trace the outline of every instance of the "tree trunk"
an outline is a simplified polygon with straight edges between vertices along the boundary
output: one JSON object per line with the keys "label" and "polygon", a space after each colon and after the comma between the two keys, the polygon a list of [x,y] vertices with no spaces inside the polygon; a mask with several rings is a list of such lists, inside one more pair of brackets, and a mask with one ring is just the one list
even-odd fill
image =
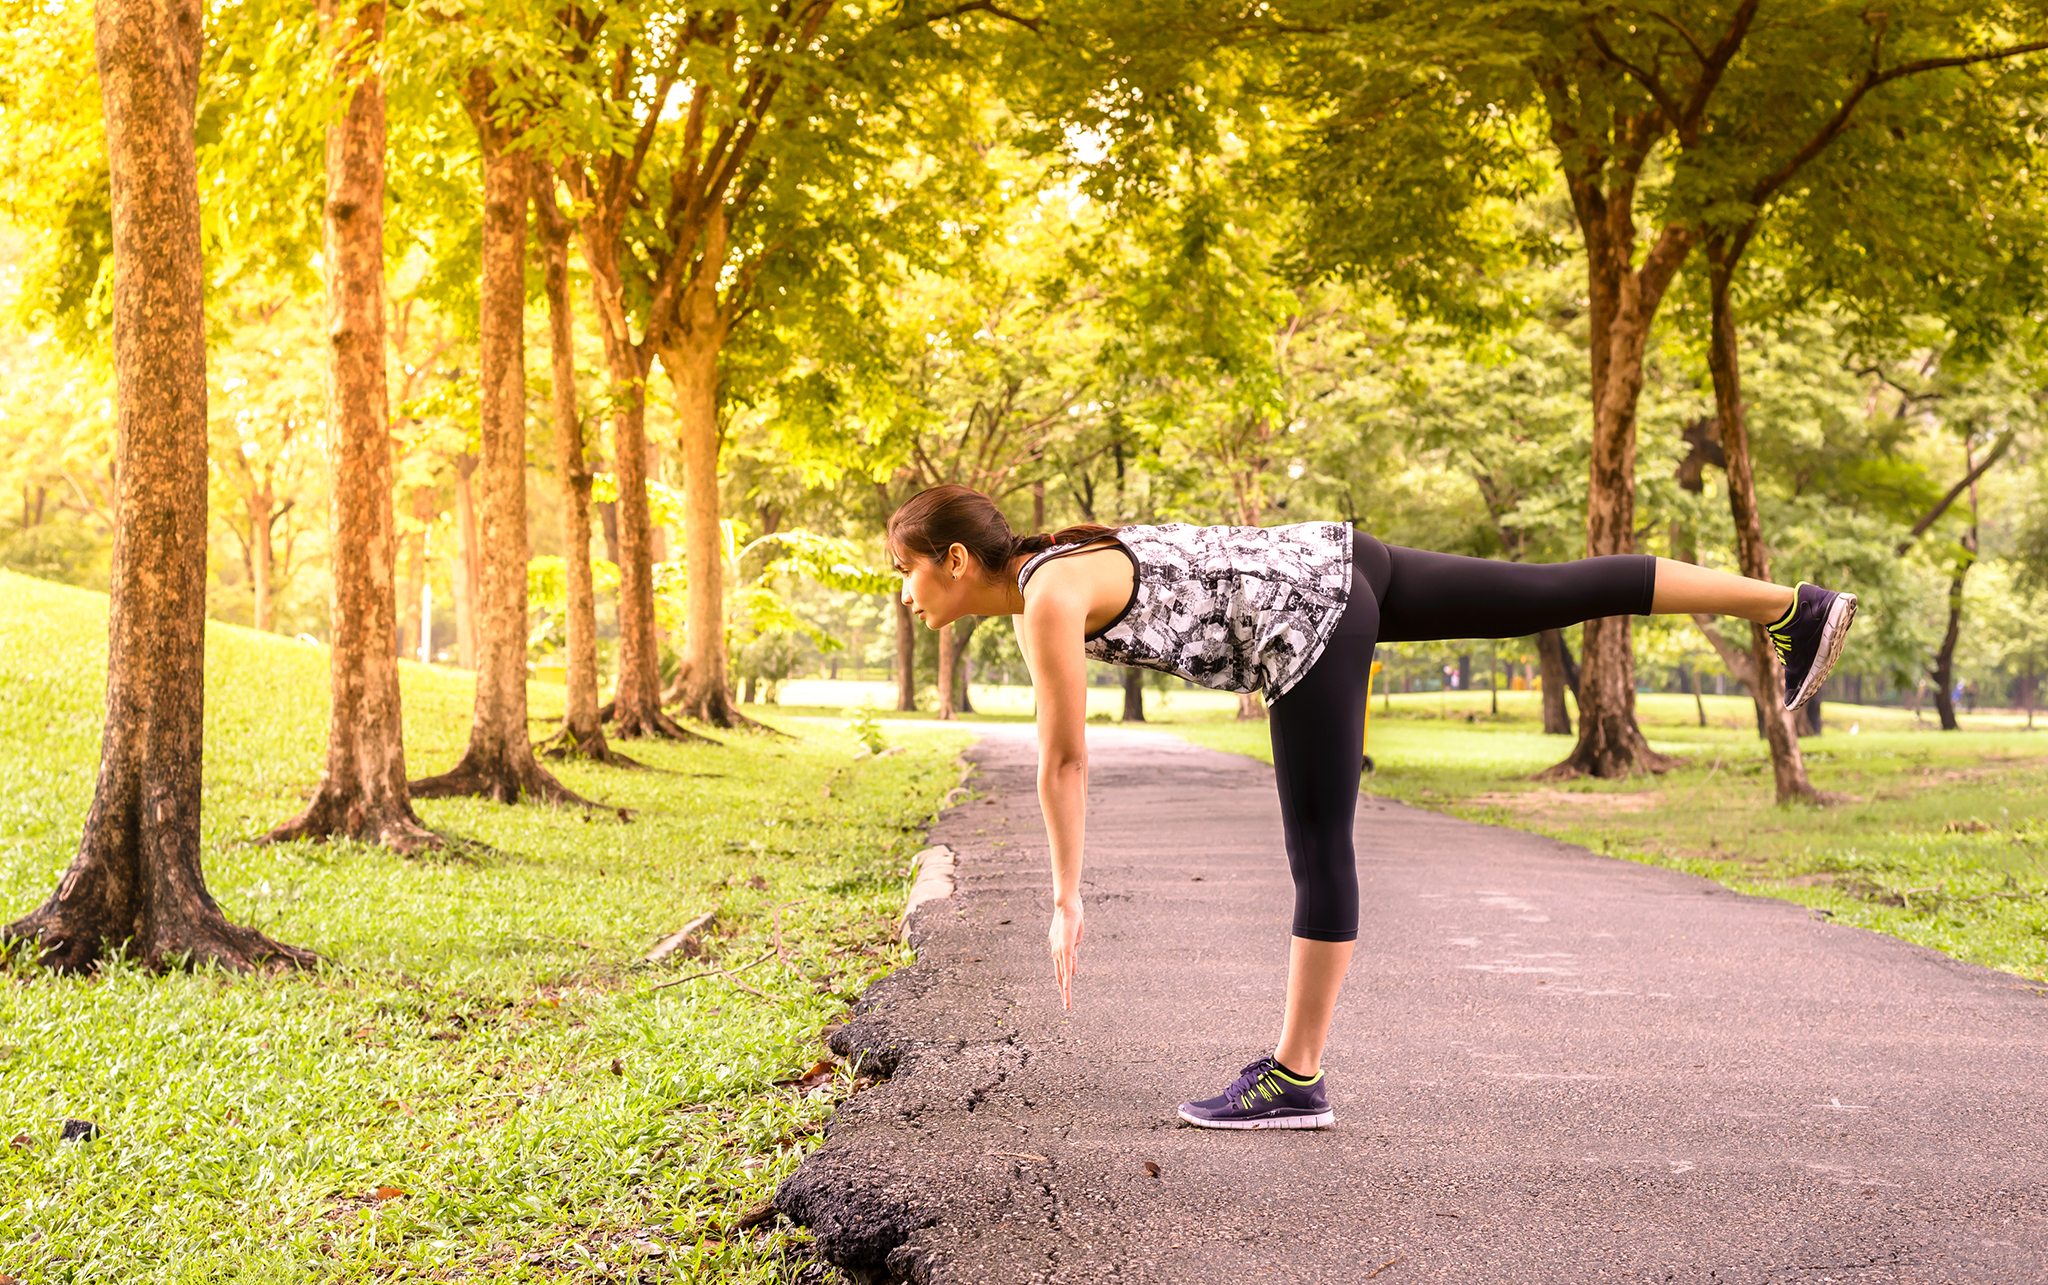
{"label": "tree trunk", "polygon": [[269,962],[309,965],[315,956],[226,921],[207,889],[200,860],[205,636],[208,449],[204,284],[194,134],[203,16],[198,0],[101,0],[95,10],[95,49],[110,164],[112,221],[112,314],[119,510],[111,568],[106,711],[98,776],[77,852],[51,896],[34,912],[0,931],[0,938],[35,942],[40,963],[63,972],[89,970],[110,948],[155,969],[211,963],[238,969]]}
{"label": "tree trunk", "polygon": [[1121,722],[1145,722],[1143,696],[1145,672],[1137,667],[1127,667],[1123,676],[1123,707]]}
{"label": "tree trunk", "polygon": [[366,64],[370,51],[383,38],[384,0],[369,0],[345,19],[337,16],[336,0],[323,0],[320,18],[338,48],[336,76],[357,85],[344,112],[327,130],[324,265],[328,308],[328,446],[331,469],[330,516],[332,566],[329,742],[324,771],[307,809],[266,836],[270,841],[343,836],[411,852],[441,845],[410,807],[402,737],[402,709],[396,661],[395,526],[385,358],[384,217],[385,112],[380,77]]}
{"label": "tree trunk", "polygon": [[555,468],[562,501],[562,534],[566,588],[566,678],[565,717],[554,753],[605,762],[613,761],[600,720],[593,573],[590,556],[592,533],[589,508],[593,478],[586,461],[581,419],[577,409],[572,311],[568,287],[568,246],[571,227],[555,201],[552,176],[536,173],[535,200],[544,264],[544,286],[549,312]]}
{"label": "tree trunk", "polygon": [[1571,735],[1573,731],[1571,714],[1566,698],[1567,689],[1571,686],[1565,641],[1561,629],[1544,630],[1537,635],[1537,648],[1540,674],[1544,732],[1551,735]]}
{"label": "tree trunk", "polygon": [[455,768],[412,785],[415,797],[483,796],[509,804],[528,796],[543,801],[584,803],[537,764],[527,732],[527,582],[528,534],[526,525],[523,336],[526,215],[531,183],[531,162],[527,152],[512,149],[512,132],[492,121],[491,77],[476,69],[465,84],[465,103],[476,123],[484,167],[479,342],[481,477],[482,498],[479,537],[483,565],[476,612],[478,665],[472,724],[466,750]]}
{"label": "tree trunk", "polygon": [[[687,632],[684,651],[686,673],[680,702],[683,715],[712,725],[727,728],[754,723],[739,712],[730,696],[723,593],[724,545],[720,523],[718,394],[720,358],[729,328],[719,307],[716,280],[700,278],[689,284],[677,306],[676,330],[662,346],[662,363],[675,389],[685,511],[684,550],[687,579]],[[710,265],[725,262],[723,215],[716,211],[706,220],[702,261]]]}
{"label": "tree trunk", "polygon": [[462,669],[474,671],[477,666],[477,609],[480,590],[480,565],[482,556],[479,549],[472,479],[478,466],[478,457],[464,453],[454,459],[456,521],[458,540],[458,555],[452,578],[457,628],[457,663]]}
{"label": "tree trunk", "polygon": [[955,719],[954,698],[954,687],[956,647],[951,624],[938,631],[938,655],[936,671],[937,689],[936,700],[937,718],[949,721]]}
{"label": "tree trunk", "polygon": [[1934,686],[1934,697],[1941,728],[1950,731],[1959,730],[1954,699],[1954,658],[1959,639],[1964,583],[1971,562],[1966,559],[1959,562],[1949,587],[1947,624],[1941,645],[1937,653],[1935,666],[1930,673]]}
{"label": "tree trunk", "polygon": [[398,654],[400,658],[425,659],[421,648],[428,640],[432,622],[426,618],[423,589],[427,582],[427,530],[433,519],[433,494],[430,487],[415,487],[412,493],[412,514],[415,527],[402,540],[404,557],[408,569],[400,589]]}
{"label": "tree trunk", "polygon": [[959,713],[974,713],[969,691],[972,663],[968,652],[971,639],[986,617],[969,615],[954,624],[953,707]]}
{"label": "tree trunk", "polygon": [[[1741,251],[1739,240],[1733,245],[1718,236],[1709,241],[1710,340],[1708,357],[1726,461],[1729,498],[1742,574],[1754,579],[1770,581],[1768,551],[1762,537],[1753,472],[1746,431],[1746,411],[1741,394],[1738,338],[1729,291]],[[1790,714],[1784,707],[1784,669],[1764,625],[1752,622],[1753,692],[1771,754],[1777,803],[1784,804],[1795,799],[1816,800],[1819,796],[1809,781]]]}
{"label": "tree trunk", "polygon": [[[1634,473],[1637,445],[1637,407],[1644,379],[1643,356],[1652,322],[1671,279],[1691,250],[1692,234],[1680,226],[1665,227],[1639,270],[1634,268],[1633,175],[1608,176],[1596,171],[1568,171],[1567,178],[1587,250],[1590,311],[1589,358],[1594,419],[1590,459],[1587,528],[1587,556],[1634,553]],[[1678,761],[1651,749],[1635,720],[1633,652],[1629,618],[1614,617],[1585,622],[1582,676],[1578,684],[1579,738],[1570,756],[1541,776],[1558,780],[1584,774],[1608,779],[1668,769]]]}
{"label": "tree trunk", "polygon": [[897,621],[896,640],[896,675],[898,688],[896,710],[900,712],[912,712],[916,710],[915,661],[916,648],[915,619],[909,606],[898,596],[896,602]]}
{"label": "tree trunk", "polygon": [[270,593],[273,553],[270,536],[275,502],[268,486],[254,491],[249,496],[249,514],[251,526],[251,577],[253,593],[252,626],[258,632],[269,632],[271,615]]}
{"label": "tree trunk", "polygon": [[[613,416],[613,471],[617,498],[601,510],[608,552],[620,575],[617,600],[618,634],[614,696],[604,712],[618,738],[658,737],[701,740],[665,714],[652,583],[654,539],[647,490],[648,446],[645,429],[646,385],[654,351],[646,340],[633,340],[620,264],[621,234],[617,214],[593,199],[579,229],[580,245],[591,277],[593,302],[615,396]],[[575,187],[580,199],[597,195]]]}
{"label": "tree trunk", "polygon": [[1238,693],[1238,709],[1235,717],[1239,721],[1262,721],[1268,718],[1268,712],[1258,693],[1254,692]]}

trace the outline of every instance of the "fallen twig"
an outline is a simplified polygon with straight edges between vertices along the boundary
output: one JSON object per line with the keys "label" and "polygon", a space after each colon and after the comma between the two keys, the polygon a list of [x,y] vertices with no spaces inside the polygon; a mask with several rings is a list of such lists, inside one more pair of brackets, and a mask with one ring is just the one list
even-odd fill
{"label": "fallen twig", "polygon": [[1708,775],[1688,795],[1683,806],[1689,807],[1698,794],[1713,778],[1717,774],[1722,762],[1722,752],[1717,749],[1717,755]]}
{"label": "fallen twig", "polygon": [[1029,1153],[1020,1153],[1004,1151],[986,1151],[985,1156],[1016,1158],[1049,1163],[1048,1157]]}
{"label": "fallen twig", "polygon": [[1946,885],[1939,884],[1931,887],[1906,889],[1899,891],[1902,908],[1911,910],[1911,896],[1918,894],[1933,894],[1937,897],[1943,894]]}
{"label": "fallen twig", "polygon": [[751,969],[775,956],[776,952],[771,948],[768,952],[746,964],[734,969],[711,969],[661,983],[649,988],[649,993],[679,985],[708,976],[722,975],[758,995],[762,993],[736,981],[734,975]]}
{"label": "fallen twig", "polygon": [[689,922],[680,929],[664,938],[642,958],[644,962],[652,963],[659,962],[687,944],[692,936],[708,927],[715,921],[716,910],[705,912]]}
{"label": "fallen twig", "polygon": [[774,951],[780,958],[782,963],[793,971],[797,971],[784,948],[782,929],[782,910],[806,903],[809,898],[779,904],[771,909],[773,928]]}
{"label": "fallen twig", "polygon": [[1365,1280],[1371,1280],[1388,1268],[1405,1260],[1405,1254],[1382,1264],[1365,1275]]}

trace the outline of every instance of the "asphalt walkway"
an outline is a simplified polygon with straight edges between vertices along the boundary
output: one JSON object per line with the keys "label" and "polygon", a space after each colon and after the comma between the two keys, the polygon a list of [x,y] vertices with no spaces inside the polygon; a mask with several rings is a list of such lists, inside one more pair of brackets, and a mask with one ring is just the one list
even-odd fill
{"label": "asphalt walkway", "polygon": [[2048,1282],[2048,1172],[2041,1072],[2048,1054],[2048,996],[2022,980],[1674,872],[1601,857],[1548,839],[1363,798],[1357,830],[1365,911],[1361,939],[1326,1060],[1338,1123],[1326,1131],[1219,1132],[1177,1127],[1176,1103],[1215,1092],[1277,1037],[1291,900],[1269,767],[1156,733],[1092,727],[1086,935],[1072,1013],[1061,1012],[1045,955],[1046,857],[1030,727],[991,727],[972,749],[979,798],[946,811],[930,837],[958,853],[958,892],[915,917],[921,962],[878,985],[837,1041],[894,1069],[894,1078],[846,1102],[821,1148],[777,1198],[856,1279],[934,1282],[1591,1282]]}

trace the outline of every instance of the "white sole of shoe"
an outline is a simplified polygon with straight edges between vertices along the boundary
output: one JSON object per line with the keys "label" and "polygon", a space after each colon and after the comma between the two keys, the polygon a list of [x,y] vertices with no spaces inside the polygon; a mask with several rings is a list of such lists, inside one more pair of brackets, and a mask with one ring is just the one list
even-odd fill
{"label": "white sole of shoe", "polygon": [[1180,1118],[1190,1124],[1204,1128],[1245,1130],[1254,1129],[1295,1129],[1328,1127],[1334,1120],[1334,1111],[1326,1111],[1311,1115],[1228,1122],[1199,1118],[1181,1109]]}
{"label": "white sole of shoe", "polygon": [[1828,618],[1823,624],[1821,641],[1815,660],[1800,689],[1787,704],[1788,710],[1797,710],[1817,692],[1840,657],[1845,645],[1846,636],[1857,609],[1857,598],[1851,593],[1840,593],[1831,606]]}

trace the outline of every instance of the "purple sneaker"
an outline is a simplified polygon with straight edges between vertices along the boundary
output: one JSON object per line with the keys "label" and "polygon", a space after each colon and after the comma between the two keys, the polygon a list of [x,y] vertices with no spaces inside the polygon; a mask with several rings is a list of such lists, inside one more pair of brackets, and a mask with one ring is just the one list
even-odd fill
{"label": "purple sneaker", "polygon": [[1765,628],[1785,668],[1785,708],[1795,711],[1816,693],[1840,656],[1858,604],[1854,594],[1827,590],[1803,581],[1796,588],[1795,603],[1786,616]]}
{"label": "purple sneaker", "polygon": [[1218,1096],[1179,1105],[1180,1119],[1199,1127],[1227,1129],[1318,1128],[1330,1125],[1335,1120],[1326,1095],[1327,1073],[1319,1071],[1313,1080],[1304,1082],[1283,1072],[1274,1058],[1266,1055],[1243,1069],[1231,1086]]}

